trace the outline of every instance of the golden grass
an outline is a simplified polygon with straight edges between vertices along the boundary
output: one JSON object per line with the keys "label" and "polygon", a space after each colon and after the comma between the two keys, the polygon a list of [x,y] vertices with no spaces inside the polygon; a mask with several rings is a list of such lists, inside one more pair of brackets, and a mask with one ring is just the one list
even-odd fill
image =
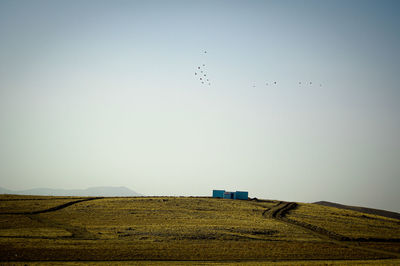
{"label": "golden grass", "polygon": [[300,203],[298,208],[290,212],[290,213],[287,217],[293,220],[303,222],[320,227],[332,232],[345,236],[353,238],[364,238],[368,239],[372,238],[387,239],[400,239],[400,220],[370,214],[366,214],[349,210],[344,210],[332,207],[321,206],[316,204],[310,204]]}
{"label": "golden grass", "polygon": [[14,195],[16,196],[11,197],[1,198],[0,203],[0,213],[7,213],[12,212],[16,213],[21,212],[27,212],[38,211],[51,208],[80,198],[65,198],[43,197],[34,196],[30,197],[23,197]]}
{"label": "golden grass", "polygon": [[24,239],[19,238],[14,240],[0,238],[0,259],[5,260],[60,260],[64,261],[85,260],[98,260],[102,261],[111,260],[209,260],[217,261],[236,260],[292,260],[307,259],[311,260],[320,259],[369,259],[388,258],[377,253],[350,249],[327,242],[285,241],[248,241],[216,240],[210,241],[202,240],[148,241],[93,240],[72,240]]}
{"label": "golden grass", "polygon": [[[251,265],[252,261],[257,265],[274,260],[294,260],[375,259],[390,258],[391,256],[368,250],[355,249],[337,244],[301,228],[263,215],[264,211],[277,205],[278,201],[258,202],[207,198],[163,197],[146,198],[140,197],[131,198],[107,198],[81,202],[56,211],[31,215],[0,215],[0,261],[14,260],[39,261],[74,261],[78,260],[95,261],[105,261],[154,260],[149,265],[157,265],[162,260],[183,261],[185,265],[192,261],[201,265],[208,265],[220,261],[234,264],[238,261]],[[311,222],[315,222],[330,229],[340,226],[342,231],[347,232],[345,227],[348,218],[371,221],[371,225],[376,226],[374,219],[357,218],[353,216],[362,214],[352,212],[352,216],[346,216],[339,210],[318,205],[300,204],[299,208],[291,211],[288,215],[291,219],[301,219]],[[32,198],[28,200],[14,201],[8,207],[9,211],[23,209],[29,207],[28,201],[34,207],[36,202],[42,202],[46,200]],[[399,243],[386,243],[386,246],[377,244],[371,248],[397,252]],[[398,230],[400,226],[391,220],[383,218],[379,220],[385,226]],[[357,236],[370,235],[369,228],[360,227]],[[55,197],[47,200],[53,203],[63,199]],[[335,222],[333,217],[344,220]],[[323,219],[317,215],[327,215]],[[20,206],[14,202],[21,202]],[[70,201],[77,200],[71,197]]]}
{"label": "golden grass", "polygon": [[253,204],[247,201],[239,201],[204,198],[166,198],[107,198],[81,203],[56,212],[40,214],[40,216],[60,222],[67,222],[72,225],[84,227],[102,239],[152,240],[163,241],[188,239],[193,240],[243,240],[247,239],[260,240],[318,240],[318,238],[303,231],[294,226],[282,223],[272,219],[267,219],[261,215],[266,208],[274,206],[276,202]]}
{"label": "golden grass", "polygon": [[400,260],[394,259],[389,259],[385,260],[345,260],[335,261],[329,260],[307,261],[299,260],[301,261],[234,261],[220,262],[198,261],[117,261],[119,262],[101,261],[65,262],[56,261],[42,262],[19,262],[5,263],[2,265],[17,265],[15,266],[24,265],[42,265],[51,266],[66,265],[70,266],[91,265],[111,265],[115,266],[124,265],[132,266],[149,265],[151,266],[156,265],[175,265],[179,266],[184,265],[202,265],[209,266],[225,265],[223,266],[240,265],[254,266],[263,265],[335,265],[387,265],[387,266],[391,265],[395,266],[400,265]]}
{"label": "golden grass", "polygon": [[0,215],[0,229],[14,229],[33,228],[37,228],[42,226],[42,224],[34,220],[33,220],[27,216],[23,215]]}
{"label": "golden grass", "polygon": [[4,201],[11,200],[53,200],[68,199],[72,201],[73,200],[80,199],[83,197],[73,196],[52,196],[32,195],[27,195],[7,194],[0,194],[0,200],[6,200]]}
{"label": "golden grass", "polygon": [[71,236],[71,233],[65,230],[58,228],[41,228],[35,227],[37,228],[24,228],[0,229],[0,236],[3,237],[18,237],[35,238],[42,237],[46,238],[65,237]]}
{"label": "golden grass", "polygon": [[399,255],[400,253],[400,244],[399,242],[395,243],[389,242],[361,242],[358,244],[362,247],[372,248],[380,250],[385,250],[398,253]]}

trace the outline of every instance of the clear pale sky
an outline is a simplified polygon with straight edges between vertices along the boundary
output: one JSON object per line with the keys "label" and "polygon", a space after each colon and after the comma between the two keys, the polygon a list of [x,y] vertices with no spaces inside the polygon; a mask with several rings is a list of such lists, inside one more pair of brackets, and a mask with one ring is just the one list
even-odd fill
{"label": "clear pale sky", "polygon": [[[95,186],[126,186],[144,195],[211,195],[211,189],[248,190],[251,197],[307,202],[323,200],[400,211],[400,1],[392,1],[165,1],[3,1],[0,6],[0,186],[16,190],[40,187],[59,188],[85,188]],[[212,86],[202,85],[194,74],[196,68],[204,63]]]}

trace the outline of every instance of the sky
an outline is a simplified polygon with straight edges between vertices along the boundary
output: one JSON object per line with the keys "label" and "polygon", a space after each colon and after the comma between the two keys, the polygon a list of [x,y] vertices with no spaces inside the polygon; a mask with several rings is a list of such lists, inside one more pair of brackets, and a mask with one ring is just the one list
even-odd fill
{"label": "sky", "polygon": [[[252,197],[302,202],[327,201],[378,208],[400,212],[400,15],[400,1],[311,0],[307,1],[89,1],[15,1],[1,0],[0,6],[0,187],[18,190],[42,187],[76,189],[97,186],[125,186],[145,195],[196,196],[210,196],[213,189],[244,190]],[[199,78],[203,69],[211,85],[202,84]]]}

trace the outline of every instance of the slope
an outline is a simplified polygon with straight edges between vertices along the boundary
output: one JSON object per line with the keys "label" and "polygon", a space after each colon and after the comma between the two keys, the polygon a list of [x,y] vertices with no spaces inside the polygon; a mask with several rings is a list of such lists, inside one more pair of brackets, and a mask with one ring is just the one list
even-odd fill
{"label": "slope", "polygon": [[356,206],[352,206],[335,203],[326,201],[320,201],[313,203],[315,204],[342,209],[351,210],[369,214],[377,215],[390,218],[400,219],[400,214],[398,213],[384,210],[369,208]]}

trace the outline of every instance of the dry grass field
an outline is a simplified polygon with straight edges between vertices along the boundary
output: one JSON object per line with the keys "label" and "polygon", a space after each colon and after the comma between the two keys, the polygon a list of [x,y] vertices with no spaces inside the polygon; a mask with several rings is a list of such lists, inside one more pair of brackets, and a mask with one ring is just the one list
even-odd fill
{"label": "dry grass field", "polygon": [[313,204],[302,204],[288,215],[288,218],[320,227],[345,237],[360,239],[362,238],[367,240],[376,239],[400,239],[400,220],[396,219],[358,212]]}
{"label": "dry grass field", "polygon": [[25,266],[27,265],[34,266],[44,265],[47,266],[57,266],[62,265],[71,266],[94,265],[109,266],[107,265],[120,266],[118,265],[139,266],[143,265],[158,266],[172,265],[183,266],[188,265],[215,266],[219,265],[228,266],[243,265],[248,266],[271,265],[275,265],[279,266],[286,265],[290,266],[313,265],[349,265],[354,266],[375,265],[396,266],[400,265],[400,259],[387,259],[383,260],[340,260],[334,261],[330,260],[303,261],[305,260],[289,261],[264,261],[260,260],[254,261],[227,261],[223,262],[217,261],[112,261],[114,262],[106,261],[73,261],[75,262],[67,261],[61,261],[19,262],[6,262],[1,265]]}
{"label": "dry grass field", "polygon": [[10,213],[29,212],[42,210],[47,209],[76,200],[82,199],[83,198],[71,197],[47,197],[31,196],[9,195],[1,195],[0,202],[0,213]]}
{"label": "dry grass field", "polygon": [[397,264],[400,254],[400,224],[398,220],[312,204],[298,204],[275,201],[233,200],[193,197],[72,198],[54,197],[0,196],[0,261],[11,263],[38,263],[78,265],[81,260],[83,264],[96,263],[114,263],[137,265],[145,262],[154,265],[165,263],[207,265],[219,263],[228,265],[237,264],[256,265],[273,263],[329,263],[336,264],[348,259],[354,266],[359,261],[367,263]]}

